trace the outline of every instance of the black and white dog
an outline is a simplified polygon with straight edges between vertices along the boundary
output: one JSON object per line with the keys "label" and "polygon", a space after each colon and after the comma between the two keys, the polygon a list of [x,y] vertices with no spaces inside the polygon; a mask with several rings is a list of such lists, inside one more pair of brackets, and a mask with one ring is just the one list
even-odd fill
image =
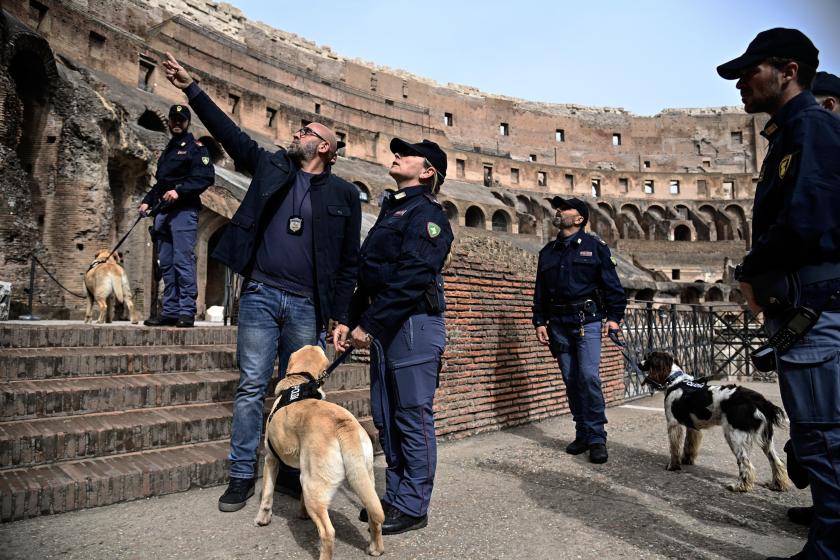
{"label": "black and white dog", "polygon": [[773,442],[774,426],[780,427],[784,425],[785,417],[783,410],[770,402],[757,392],[744,387],[733,385],[720,386],[697,382],[677,365],[670,354],[663,352],[651,352],[640,365],[650,381],[666,391],[664,404],[670,445],[670,459],[666,470],[680,470],[681,464],[688,465],[694,464],[702,438],[702,429],[718,425],[722,427],[725,438],[736,458],[739,470],[738,482],[727,485],[727,489],[738,492],[747,492],[752,489],[755,479],[755,471],[749,457],[753,442],[757,439],[762,450],[767,457],[772,471],[772,479],[766,486],[772,490],[787,491],[791,484],[782,461],[776,453]]}

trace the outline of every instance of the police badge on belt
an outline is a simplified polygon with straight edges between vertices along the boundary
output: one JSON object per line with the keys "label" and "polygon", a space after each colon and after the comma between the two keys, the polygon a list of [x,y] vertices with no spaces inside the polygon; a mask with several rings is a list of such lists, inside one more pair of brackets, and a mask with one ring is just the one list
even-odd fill
{"label": "police badge on belt", "polygon": [[296,215],[294,215],[289,218],[287,226],[287,233],[294,235],[302,235],[303,227],[303,217]]}

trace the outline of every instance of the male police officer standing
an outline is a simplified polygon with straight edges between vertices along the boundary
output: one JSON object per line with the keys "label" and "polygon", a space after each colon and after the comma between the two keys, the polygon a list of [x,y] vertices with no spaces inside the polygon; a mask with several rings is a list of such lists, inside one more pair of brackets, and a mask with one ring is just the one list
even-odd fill
{"label": "male police officer standing", "polygon": [[840,559],[840,156],[840,119],[820,107],[809,89],[818,64],[818,51],[807,37],[796,29],[777,28],[759,33],[743,55],[716,68],[721,77],[736,81],[747,113],[768,113],[771,117],[761,134],[771,142],[758,179],[753,210],[752,247],[735,273],[750,307],[755,312],[764,311],[769,332],[775,332],[783,325],[789,313],[801,305],[821,313],[818,321],[792,348],[778,357],[779,388],[788,417],[795,455],[808,474],[815,510],[807,544],[793,559]]}
{"label": "male police officer standing", "polygon": [[575,455],[589,450],[589,460],[594,463],[605,463],[608,459],[604,425],[607,421],[599,373],[601,342],[601,320],[606,318],[606,329],[618,330],[626,305],[626,298],[615,269],[616,265],[605,242],[583,231],[589,216],[588,206],[580,199],[555,196],[551,204],[556,210],[554,225],[560,229],[557,239],[548,244],[540,251],[534,296],[533,321],[539,342],[549,346],[561,369],[576,432],[575,439],[566,448],[566,452]]}
{"label": "male police officer standing", "polygon": [[202,206],[199,195],[214,183],[215,176],[208,150],[188,132],[190,121],[190,111],[184,105],[173,105],[169,112],[168,126],[172,137],[158,161],[155,186],[147,193],[138,209],[143,215],[153,206],[163,201],[162,209],[154,218],[154,229],[160,269],[164,282],[162,314],[144,321],[146,326],[162,326],[193,327],[197,293],[195,249],[199,213]]}
{"label": "male police officer standing", "polygon": [[818,103],[827,110],[836,114],[840,115],[840,77],[826,72],[817,72],[812,85],[812,91]]}
{"label": "male police officer standing", "polygon": [[[433,404],[445,342],[443,279],[441,273],[448,256],[453,236],[446,214],[434,196],[446,177],[447,157],[436,143],[426,140],[412,145],[395,137],[389,145],[395,157],[389,172],[400,189],[384,199],[380,214],[361,248],[358,287],[354,295],[349,326],[355,327],[351,333],[345,324],[335,328],[333,342],[338,350],[345,350],[348,342],[359,349],[371,346],[371,400],[372,414],[387,461],[385,494],[382,500],[386,516],[382,534],[396,534],[426,526],[436,467],[436,447]],[[367,522],[367,512],[363,510],[359,519]]]}

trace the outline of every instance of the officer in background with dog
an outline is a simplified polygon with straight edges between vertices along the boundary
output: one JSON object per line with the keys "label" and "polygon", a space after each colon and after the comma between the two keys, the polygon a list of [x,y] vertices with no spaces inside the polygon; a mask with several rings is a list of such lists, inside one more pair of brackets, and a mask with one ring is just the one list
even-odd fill
{"label": "officer in background with dog", "polygon": [[141,214],[146,214],[151,207],[163,202],[162,208],[154,218],[154,233],[160,269],[164,282],[164,289],[161,315],[144,321],[145,326],[164,326],[193,327],[195,319],[197,291],[195,248],[199,213],[202,207],[200,195],[214,183],[215,175],[208,150],[188,132],[191,116],[189,109],[183,105],[173,105],[169,112],[168,125],[172,137],[161,155],[157,165],[155,186],[147,193],[138,209]]}
{"label": "officer in background with dog", "polygon": [[817,72],[812,87],[812,91],[818,103],[825,109],[840,116],[840,77],[830,73],[829,72]]}
{"label": "officer in background with dog", "polygon": [[[447,157],[437,144],[427,140],[412,145],[395,137],[389,146],[395,157],[390,170],[399,190],[384,199],[379,216],[361,248],[358,286],[353,298],[349,324],[336,327],[333,340],[337,350],[343,351],[349,344],[357,348],[371,348],[371,400],[372,414],[387,461],[385,494],[382,500],[385,516],[382,534],[395,534],[425,527],[436,469],[436,441],[433,412],[433,398],[438,384],[442,355],[445,345],[443,270],[454,238],[445,211],[435,197],[446,175]],[[360,520],[367,521],[367,512],[362,510]]]}
{"label": "officer in background with dog", "polygon": [[764,311],[767,329],[772,334],[786,327],[793,328],[793,318],[811,310],[820,315],[812,328],[795,338],[789,350],[777,353],[776,362],[782,399],[790,421],[790,433],[796,458],[808,474],[815,509],[807,544],[793,559],[840,559],[840,156],[840,119],[820,107],[810,89],[818,64],[818,50],[804,34],[794,29],[775,28],[759,33],[743,55],[716,68],[722,78],[736,81],[747,114],[767,113],[770,117],[761,134],[771,143],[761,169],[755,195],[751,249],[735,272],[749,307],[756,313]]}
{"label": "officer in background with dog", "polygon": [[579,199],[555,196],[551,202],[556,211],[554,225],[560,229],[559,236],[540,251],[534,296],[533,319],[538,341],[550,347],[552,354],[558,361],[566,388],[569,405],[575,424],[575,439],[564,449],[567,453],[575,455],[589,451],[589,460],[595,464],[608,461],[605,406],[599,373],[602,329],[601,321],[606,318],[606,330],[618,330],[626,307],[626,297],[616,272],[616,263],[604,241],[583,231],[590,215],[586,203]]}

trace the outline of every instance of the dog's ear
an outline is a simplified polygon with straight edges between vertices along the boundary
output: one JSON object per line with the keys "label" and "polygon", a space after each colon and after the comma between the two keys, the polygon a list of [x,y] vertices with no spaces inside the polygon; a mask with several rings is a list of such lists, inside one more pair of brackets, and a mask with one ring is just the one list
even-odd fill
{"label": "dog's ear", "polygon": [[292,372],[296,371],[303,349],[299,349],[291,354],[289,360],[287,364],[286,372]]}

